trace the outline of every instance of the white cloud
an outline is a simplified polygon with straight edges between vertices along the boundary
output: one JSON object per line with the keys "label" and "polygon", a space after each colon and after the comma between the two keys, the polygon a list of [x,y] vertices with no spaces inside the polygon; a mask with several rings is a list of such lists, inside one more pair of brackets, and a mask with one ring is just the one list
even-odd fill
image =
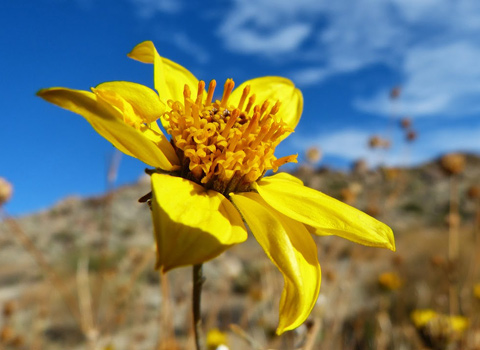
{"label": "white cloud", "polygon": [[[406,55],[402,68],[405,78],[402,88],[401,99],[401,113],[417,117],[422,116],[435,116],[439,114],[456,116],[476,113],[480,111],[480,64],[480,47],[465,41],[431,47],[419,47],[411,49]],[[373,97],[365,99],[359,99],[355,102],[357,107],[363,110],[380,114],[387,115],[390,108],[388,97],[388,90],[377,92]]]}
{"label": "white cloud", "polygon": [[295,71],[290,74],[292,78],[296,85],[303,87],[309,86],[318,83],[328,77],[328,72],[324,68],[310,67],[311,68],[306,68]]}
{"label": "white cloud", "polygon": [[422,130],[417,140],[411,145],[412,151],[407,153],[406,145],[402,139],[395,139],[392,148],[388,150],[373,150],[368,147],[368,141],[373,132],[359,129],[346,129],[331,133],[320,134],[316,136],[309,136],[294,134],[289,142],[303,155],[310,146],[317,146],[325,156],[334,156],[352,162],[363,158],[371,166],[382,164],[394,166],[399,165],[406,165],[419,164],[445,153],[458,151],[463,152],[480,153],[480,124],[475,126],[463,127],[442,127],[434,129]]}
{"label": "white cloud", "polygon": [[181,0],[129,0],[136,8],[138,15],[143,18],[150,18],[154,16],[157,12],[161,12],[169,14],[177,13],[182,10],[182,4]]}
{"label": "white cloud", "polygon": [[364,130],[354,129],[348,129],[330,133],[326,133],[315,136],[305,136],[297,133],[291,136],[291,140],[288,140],[292,143],[293,147],[299,149],[299,154],[304,154],[308,148],[314,146],[321,150],[324,155],[329,156],[333,156],[352,161],[360,159],[369,159],[369,163],[371,164],[375,163],[375,157],[368,147],[368,141],[372,134],[372,133]]}
{"label": "white cloud", "polygon": [[281,53],[292,52],[300,48],[301,44],[312,34],[314,21],[313,17],[320,7],[320,1],[304,0],[293,1],[289,0],[235,0],[233,6],[224,18],[220,27],[218,33],[223,40],[227,48],[235,52],[252,53],[269,56]]}
{"label": "white cloud", "polygon": [[240,51],[244,53],[259,53],[267,55],[274,55],[292,51],[297,49],[310,33],[312,28],[308,25],[300,23],[289,25],[272,32],[260,33],[249,28],[240,31],[234,36],[229,36],[226,43],[227,47],[233,51]]}
{"label": "white cloud", "polygon": [[425,152],[439,154],[449,152],[459,151],[463,152],[480,153],[480,125],[472,126],[471,125],[466,127],[462,126],[445,128],[439,130],[425,131],[425,135],[420,135],[419,140],[422,140],[421,145]]}
{"label": "white cloud", "polygon": [[[454,115],[470,114],[480,111],[480,104],[477,99],[480,87],[480,38],[478,34],[480,27],[480,2],[476,0],[439,1],[435,0],[338,0],[334,1],[316,0],[234,0],[231,10],[226,14],[218,32],[228,49],[236,51],[308,65],[308,68],[295,70],[291,74],[298,84],[305,86],[320,83],[332,75],[354,72],[375,64],[380,64],[391,68],[403,79],[402,104],[406,113],[413,116]],[[354,103],[360,109],[382,114],[388,109],[388,91],[382,90],[368,98],[359,99]]]}

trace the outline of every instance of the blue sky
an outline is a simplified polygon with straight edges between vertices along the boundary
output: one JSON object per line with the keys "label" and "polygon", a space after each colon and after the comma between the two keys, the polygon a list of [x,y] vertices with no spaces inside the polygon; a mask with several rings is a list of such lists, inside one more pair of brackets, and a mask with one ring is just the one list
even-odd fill
{"label": "blue sky", "polygon": [[[324,153],[324,164],[343,168],[357,158],[366,158],[372,165],[380,159],[388,164],[419,163],[449,151],[480,152],[480,4],[477,0],[335,0],[228,0],[208,1],[162,0],[20,0],[0,2],[0,56],[1,78],[0,175],[15,184],[15,195],[6,208],[10,213],[21,214],[48,207],[67,195],[92,195],[104,192],[109,160],[114,153],[113,147],[99,136],[81,117],[51,105],[34,96],[37,89],[59,85],[84,90],[105,81],[126,80],[153,86],[153,68],[127,58],[126,54],[139,42],[152,39],[160,54],[188,67],[199,79],[222,81],[230,77],[238,83],[251,78],[267,75],[285,76],[293,80],[303,92],[305,101],[303,117],[295,133],[278,148],[278,156],[297,153],[301,159],[308,146],[317,145]],[[406,158],[401,131],[395,128],[392,149],[381,157],[368,150],[367,141],[372,134],[386,135],[393,109],[397,117],[410,116],[419,136]],[[123,156],[116,185],[132,182],[139,178],[145,167],[140,161]],[[402,87],[400,98],[392,105],[388,93],[396,84]]]}

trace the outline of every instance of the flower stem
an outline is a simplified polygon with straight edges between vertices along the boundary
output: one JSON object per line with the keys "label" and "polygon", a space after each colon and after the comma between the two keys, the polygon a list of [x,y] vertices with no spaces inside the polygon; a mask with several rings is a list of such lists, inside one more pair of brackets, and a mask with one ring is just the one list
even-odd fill
{"label": "flower stem", "polygon": [[202,274],[202,264],[198,264],[193,266],[193,303],[192,305],[195,340],[196,350],[203,350],[203,337],[201,315],[201,306],[200,308],[201,300],[201,292],[202,286],[204,282],[204,278]]}

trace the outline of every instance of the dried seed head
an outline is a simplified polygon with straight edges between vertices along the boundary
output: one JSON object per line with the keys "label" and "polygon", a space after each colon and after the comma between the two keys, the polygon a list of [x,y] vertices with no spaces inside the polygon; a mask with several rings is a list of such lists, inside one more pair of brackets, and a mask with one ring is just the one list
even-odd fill
{"label": "dried seed head", "polygon": [[5,179],[0,177],[0,206],[9,201],[12,195],[13,191],[13,186]]}
{"label": "dried seed head", "polygon": [[390,92],[390,97],[392,100],[396,99],[400,96],[401,92],[401,90],[400,86],[394,86]]}
{"label": "dried seed head", "polygon": [[382,144],[382,139],[380,137],[375,135],[376,136],[372,136],[369,140],[369,147],[372,148],[379,148]]}
{"label": "dried seed head", "polygon": [[10,317],[15,313],[16,309],[16,304],[13,300],[9,300],[8,302],[7,300],[3,306],[3,315],[6,319]]}
{"label": "dried seed head", "polygon": [[409,130],[406,135],[406,139],[408,142],[412,142],[416,140],[417,138],[417,132],[413,130]]}
{"label": "dried seed head", "polygon": [[403,129],[407,130],[411,127],[412,123],[411,119],[409,117],[405,117],[400,120],[400,125]]}
{"label": "dried seed head", "polygon": [[466,163],[465,157],[463,154],[457,153],[451,153],[446,155],[445,155],[441,158],[440,163],[442,167],[447,173],[451,175],[458,174],[462,173],[465,167],[465,161]]}
{"label": "dried seed head", "polygon": [[468,190],[467,194],[469,198],[473,200],[478,199],[480,198],[480,185],[472,185]]}
{"label": "dried seed head", "polygon": [[309,162],[313,164],[317,163],[321,160],[322,156],[322,154],[321,150],[316,147],[313,146],[308,149],[306,153],[306,157]]}

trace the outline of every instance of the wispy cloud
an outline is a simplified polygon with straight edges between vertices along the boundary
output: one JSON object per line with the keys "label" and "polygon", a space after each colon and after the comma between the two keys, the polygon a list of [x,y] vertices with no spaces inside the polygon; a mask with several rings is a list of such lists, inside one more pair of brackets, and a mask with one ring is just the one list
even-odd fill
{"label": "wispy cloud", "polygon": [[[252,28],[245,28],[239,31],[234,36],[230,35],[226,35],[226,47],[232,51],[246,53],[258,53],[264,55],[270,56],[294,51],[298,49],[303,41],[308,37],[312,29],[309,25],[301,23],[289,24],[277,30],[264,32],[260,33],[256,30]],[[231,30],[224,27],[221,31]]]}
{"label": "wispy cloud", "polygon": [[207,63],[210,59],[210,55],[205,48],[194,41],[185,33],[181,32],[182,33],[175,33],[173,36],[173,43],[181,50],[193,56],[195,60],[202,64]]}
{"label": "wispy cloud", "polygon": [[235,52],[248,53],[270,56],[281,53],[294,52],[299,49],[304,41],[312,34],[314,21],[312,17],[318,6],[312,0],[299,0],[295,1],[283,0],[234,0],[231,8],[219,28],[218,33],[223,40],[227,48]]}
{"label": "wispy cloud", "polygon": [[[300,86],[307,86],[320,83],[332,76],[356,71],[378,64],[389,67],[401,78],[403,83],[402,106],[405,112],[414,116],[455,115],[466,115],[480,111],[480,104],[477,97],[480,89],[480,53],[480,3],[476,0],[463,0],[439,2],[435,0],[366,0],[350,1],[346,0],[330,1],[306,0],[235,0],[219,31],[227,49],[272,58],[282,52],[281,59],[291,62],[306,64],[308,68],[293,71],[292,76]],[[355,106],[363,111],[384,115],[388,108],[388,92],[386,87],[370,96],[364,96],[355,100]]]}
{"label": "wispy cloud", "polygon": [[374,151],[368,147],[368,140],[373,135],[371,131],[359,129],[348,129],[311,136],[307,136],[295,134],[290,141],[293,147],[302,155],[310,146],[316,146],[327,156],[331,156],[352,162],[359,159],[365,159],[369,165],[374,166],[381,164],[392,165],[406,165],[419,164],[445,153],[457,151],[461,152],[480,153],[480,123],[475,126],[464,126],[435,129],[423,130],[416,142],[411,145],[412,151],[407,155],[405,143],[400,139],[394,140],[394,147],[386,151]]}
{"label": "wispy cloud", "polygon": [[[452,116],[467,115],[480,112],[480,64],[480,47],[471,42],[463,41],[430,47],[417,47],[412,49],[405,55],[405,59],[401,69],[405,77],[401,96],[402,112],[418,117],[429,116],[435,116],[439,114]],[[356,106],[365,111],[386,115],[389,108],[388,91],[382,90],[371,97],[359,99],[355,102]]]}
{"label": "wispy cloud", "polygon": [[298,69],[300,70],[293,71],[290,75],[296,84],[302,87],[305,87],[316,84],[323,80],[327,78],[329,74],[326,69],[317,67],[307,67],[309,68]]}
{"label": "wispy cloud", "polygon": [[295,135],[295,139],[291,141],[298,147],[303,150],[305,150],[312,146],[315,146],[321,149],[323,153],[330,155],[352,160],[366,157],[369,153],[368,146],[368,141],[371,133],[367,131],[356,129],[346,129],[334,133],[322,134],[312,137],[306,137]]}

